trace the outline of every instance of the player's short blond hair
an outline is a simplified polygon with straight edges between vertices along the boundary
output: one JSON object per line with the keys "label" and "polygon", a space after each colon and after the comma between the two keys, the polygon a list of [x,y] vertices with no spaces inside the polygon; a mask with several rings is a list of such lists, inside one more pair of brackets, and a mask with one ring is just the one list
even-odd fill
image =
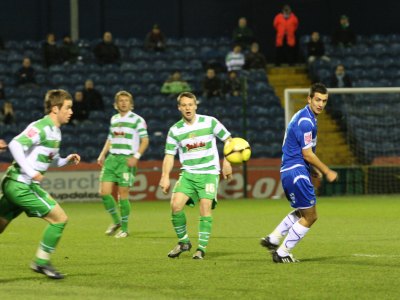
{"label": "player's short blond hair", "polygon": [[52,107],[57,106],[60,110],[63,105],[65,100],[71,100],[72,102],[72,97],[70,93],[62,89],[53,89],[46,92],[44,103],[44,108],[45,114],[49,114],[51,111]]}
{"label": "player's short blond hair", "polygon": [[180,100],[184,97],[186,97],[194,100],[197,105],[197,99],[195,95],[193,93],[189,92],[183,92],[179,94],[177,98],[177,103],[179,107],[180,103]]}
{"label": "player's short blond hair", "polygon": [[115,94],[114,100],[115,100],[114,104],[114,108],[118,111],[117,102],[120,96],[127,96],[129,98],[131,105],[131,109],[133,109],[134,103],[133,97],[131,93],[128,92],[123,90],[124,91],[120,91]]}

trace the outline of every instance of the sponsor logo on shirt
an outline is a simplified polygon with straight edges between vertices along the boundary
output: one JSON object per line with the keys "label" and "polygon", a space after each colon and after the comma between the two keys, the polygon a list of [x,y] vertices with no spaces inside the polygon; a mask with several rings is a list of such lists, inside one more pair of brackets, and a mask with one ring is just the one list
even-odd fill
{"label": "sponsor logo on shirt", "polygon": [[125,132],[121,131],[113,131],[113,135],[116,137],[124,137],[125,136]]}
{"label": "sponsor logo on shirt", "polygon": [[186,144],[186,147],[187,151],[202,150],[199,148],[204,148],[206,144],[204,143],[206,142],[196,142],[192,144]]}

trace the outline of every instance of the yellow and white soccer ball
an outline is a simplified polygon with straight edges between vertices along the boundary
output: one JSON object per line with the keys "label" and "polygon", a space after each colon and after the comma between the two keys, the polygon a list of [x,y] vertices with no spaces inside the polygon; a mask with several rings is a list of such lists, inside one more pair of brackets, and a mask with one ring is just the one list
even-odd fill
{"label": "yellow and white soccer ball", "polygon": [[246,140],[242,138],[236,137],[225,143],[223,151],[225,157],[230,163],[235,164],[239,164],[243,162],[245,162],[249,160],[251,156],[251,149],[249,144]]}

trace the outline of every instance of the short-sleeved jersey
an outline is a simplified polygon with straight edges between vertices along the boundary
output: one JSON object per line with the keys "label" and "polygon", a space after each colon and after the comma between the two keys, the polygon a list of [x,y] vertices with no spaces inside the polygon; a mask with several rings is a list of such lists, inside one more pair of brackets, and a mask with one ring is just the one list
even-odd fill
{"label": "short-sleeved jersey", "polygon": [[282,148],[283,153],[282,157],[281,172],[298,167],[303,166],[309,170],[309,163],[304,160],[302,153],[302,149],[306,149],[312,147],[313,152],[315,152],[317,141],[317,121],[310,107],[307,105],[306,107],[298,111],[292,118],[286,130]]}
{"label": "short-sleeved jersey", "polygon": [[[47,116],[28,125],[24,131],[13,139],[19,142],[23,147],[27,162],[33,169],[43,174],[46,172],[54,159],[59,157],[59,148],[61,141],[61,130],[56,126],[54,124],[50,117]],[[30,184],[33,180],[22,170],[18,164],[14,161],[7,171],[7,176],[17,181]]]}
{"label": "short-sleeved jersey", "polygon": [[110,127],[108,138],[111,142],[111,146],[109,152],[113,154],[117,154],[132,155],[138,151],[140,143],[140,139],[148,136],[147,127],[146,123],[144,119],[138,115],[132,112],[128,112],[125,116],[121,116],[119,113],[115,115],[111,118]]}
{"label": "short-sleeved jersey", "polygon": [[165,154],[175,155],[179,150],[179,158],[182,165],[181,169],[190,173],[203,174],[219,174],[220,170],[219,156],[216,144],[216,138],[224,141],[230,137],[230,133],[216,118],[209,116],[196,114],[196,119],[194,123],[189,125],[182,119],[172,126],[169,131],[166,143]]}

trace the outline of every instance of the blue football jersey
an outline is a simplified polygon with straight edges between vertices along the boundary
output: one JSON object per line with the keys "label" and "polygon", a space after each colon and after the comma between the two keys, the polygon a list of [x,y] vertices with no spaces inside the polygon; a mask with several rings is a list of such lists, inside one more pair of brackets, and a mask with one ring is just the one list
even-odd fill
{"label": "blue football jersey", "polygon": [[298,111],[292,118],[286,130],[282,148],[283,155],[282,156],[281,172],[301,166],[305,166],[309,171],[309,163],[304,160],[302,153],[302,149],[306,149],[312,147],[314,154],[317,141],[317,121],[310,107],[307,105],[306,107]]}

